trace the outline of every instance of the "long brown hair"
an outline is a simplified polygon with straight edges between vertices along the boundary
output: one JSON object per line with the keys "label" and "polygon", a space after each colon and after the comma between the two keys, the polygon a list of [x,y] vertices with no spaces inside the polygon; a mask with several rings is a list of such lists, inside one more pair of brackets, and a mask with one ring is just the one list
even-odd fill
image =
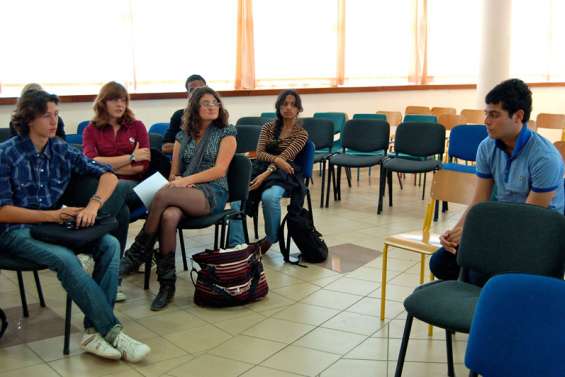
{"label": "long brown hair", "polygon": [[118,124],[122,125],[133,122],[135,118],[134,114],[129,107],[130,98],[126,88],[122,85],[114,81],[111,81],[102,86],[98,95],[95,100],[93,107],[95,114],[92,120],[92,124],[96,127],[104,127],[110,124],[110,116],[106,107],[106,102],[110,100],[123,99],[126,101],[126,109],[122,117],[118,120]]}
{"label": "long brown hair", "polygon": [[218,118],[212,121],[212,124],[221,129],[228,126],[228,114],[224,107],[222,102],[217,92],[208,87],[200,87],[195,90],[184,112],[182,120],[183,120],[183,129],[187,134],[189,136],[195,138],[200,136],[201,128],[201,119],[199,113],[201,98],[206,94],[212,95],[219,104],[219,111]]}

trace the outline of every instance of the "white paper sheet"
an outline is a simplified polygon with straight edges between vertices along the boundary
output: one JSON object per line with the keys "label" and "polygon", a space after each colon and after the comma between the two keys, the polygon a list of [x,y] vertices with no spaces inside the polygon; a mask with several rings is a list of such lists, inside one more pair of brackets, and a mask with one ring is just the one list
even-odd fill
{"label": "white paper sheet", "polygon": [[168,184],[168,180],[162,176],[158,171],[134,187],[134,191],[143,203],[146,208],[149,209],[154,196],[161,188]]}

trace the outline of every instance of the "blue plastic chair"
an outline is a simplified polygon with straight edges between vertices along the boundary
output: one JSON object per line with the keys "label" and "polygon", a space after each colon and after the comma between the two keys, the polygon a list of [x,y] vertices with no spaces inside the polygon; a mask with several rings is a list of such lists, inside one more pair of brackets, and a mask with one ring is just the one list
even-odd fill
{"label": "blue plastic chair", "polygon": [[90,122],[90,120],[85,120],[78,123],[77,128],[77,133],[75,134],[68,134],[66,135],[66,139],[67,143],[72,144],[78,144],[82,145],[83,141],[83,135],[84,131]]}
{"label": "blue plastic chair", "polygon": [[164,136],[168,129],[170,125],[168,122],[161,122],[159,123],[155,123],[150,127],[149,132],[150,133],[160,134],[160,135]]}
{"label": "blue plastic chair", "polygon": [[452,161],[455,159],[459,159],[465,161],[476,161],[476,156],[479,144],[486,138],[489,136],[484,125],[460,125],[453,128],[450,133],[448,151],[449,163],[443,164],[442,168],[451,170],[455,170],[463,172],[475,173],[475,166],[471,166],[455,163]]}
{"label": "blue plastic chair", "polygon": [[565,348],[565,280],[526,274],[507,274],[496,276],[489,280],[482,290],[474,315],[465,356],[465,365],[472,371],[470,376],[498,377],[565,376],[565,365],[563,352]]}
{"label": "blue plastic chair", "polygon": [[409,114],[404,116],[403,123],[423,123],[421,122],[428,123],[437,123],[437,117],[433,115],[410,114]]}

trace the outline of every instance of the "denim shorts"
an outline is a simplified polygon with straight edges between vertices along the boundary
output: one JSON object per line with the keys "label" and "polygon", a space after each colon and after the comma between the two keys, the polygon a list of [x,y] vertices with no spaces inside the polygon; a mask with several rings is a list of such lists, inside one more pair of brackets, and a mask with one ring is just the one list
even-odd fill
{"label": "denim shorts", "polygon": [[228,191],[221,186],[213,183],[208,183],[206,184],[197,184],[196,187],[202,191],[208,200],[211,210],[210,214],[215,214],[221,212],[225,207],[227,201],[228,195]]}

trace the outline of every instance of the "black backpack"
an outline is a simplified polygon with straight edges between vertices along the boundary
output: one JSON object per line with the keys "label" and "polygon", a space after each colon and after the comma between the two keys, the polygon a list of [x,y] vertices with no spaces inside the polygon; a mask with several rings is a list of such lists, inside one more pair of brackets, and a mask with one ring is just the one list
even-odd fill
{"label": "black backpack", "polygon": [[[304,208],[291,205],[288,206],[288,211],[282,222],[279,232],[279,245],[285,261],[294,264],[307,267],[299,264],[301,260],[311,263],[319,263],[325,261],[328,255],[328,248],[321,235],[316,229],[313,222],[313,217],[310,211]],[[288,234],[297,246],[301,253],[300,258],[296,261],[290,261],[290,241],[285,246],[284,228],[286,223],[288,226]]]}

